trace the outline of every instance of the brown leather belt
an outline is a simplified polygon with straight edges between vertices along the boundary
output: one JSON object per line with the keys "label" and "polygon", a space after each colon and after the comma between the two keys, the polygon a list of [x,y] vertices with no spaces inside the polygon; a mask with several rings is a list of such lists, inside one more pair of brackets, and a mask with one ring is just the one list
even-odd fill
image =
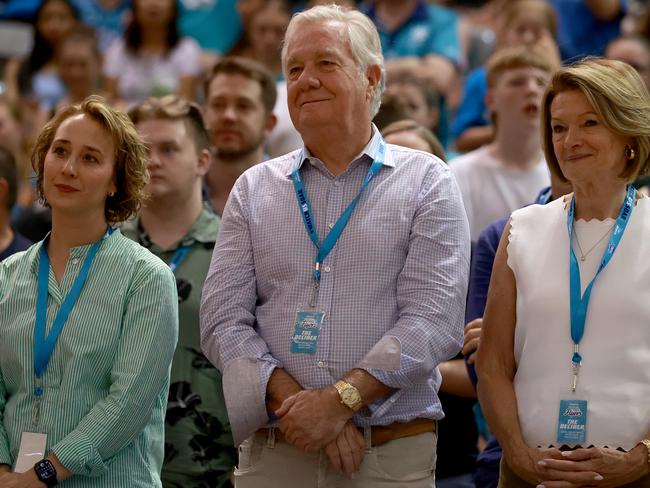
{"label": "brown leather belt", "polygon": [[[429,419],[418,418],[409,422],[403,423],[397,422],[384,426],[371,426],[371,441],[373,446],[379,446],[393,440],[412,436],[428,432],[436,432],[437,426],[437,421]],[[274,429],[275,440],[281,443],[285,441],[284,435],[278,428]],[[264,428],[257,431],[257,435],[268,436],[270,429]],[[363,429],[359,428],[359,429],[363,435]]]}

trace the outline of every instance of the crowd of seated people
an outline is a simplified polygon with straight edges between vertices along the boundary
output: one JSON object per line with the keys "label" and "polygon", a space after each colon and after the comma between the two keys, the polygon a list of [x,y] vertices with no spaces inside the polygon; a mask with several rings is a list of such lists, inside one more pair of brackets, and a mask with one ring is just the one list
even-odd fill
{"label": "crowd of seated people", "polygon": [[[557,99],[582,104],[586,100],[561,96],[582,89],[587,99],[596,86],[582,87],[579,74],[564,86],[553,75],[589,58],[614,60],[629,64],[650,89],[650,2],[639,0],[265,0],[0,0],[0,29],[27,29],[32,39],[17,57],[14,49],[0,47],[0,262],[20,253],[9,269],[0,268],[0,280],[29,288],[28,278],[15,276],[42,252],[64,252],[60,284],[68,285],[65,262],[80,246],[100,243],[96,267],[110,266],[101,250],[124,247],[123,235],[146,248],[168,265],[164,270],[131,248],[129,281],[146,272],[163,289],[156,298],[160,311],[173,311],[174,320],[159,320],[169,333],[178,329],[178,344],[172,357],[170,340],[161,345],[161,357],[173,366],[156,363],[151,351],[141,352],[159,376],[134,378],[141,384],[152,381],[145,399],[153,412],[113,442],[94,431],[85,438],[69,425],[51,436],[58,442],[49,461],[66,486],[109,486],[134,464],[142,444],[128,451],[127,443],[147,443],[164,431],[168,438],[139,476],[152,476],[165,487],[234,487],[238,451],[229,425],[221,375],[200,349],[199,312],[203,285],[231,191],[245,172],[256,165],[303,148],[303,136],[297,129],[291,107],[296,101],[287,67],[285,33],[294,15],[314,7],[334,3],[364,13],[376,28],[383,56],[380,108],[372,128],[388,143],[436,155],[454,177],[467,218],[472,255],[464,349],[440,364],[440,399],[446,417],[437,423],[436,485],[445,488],[497,487],[501,450],[484,417],[477,394],[476,351],[482,339],[483,314],[492,324],[501,316],[485,309],[493,261],[497,255],[499,276],[510,278],[503,251],[496,252],[510,214],[532,203],[548,203],[572,191],[572,186],[547,167],[552,143],[544,139],[546,118],[558,111]],[[82,191],[70,183],[48,187],[48,170],[64,152],[98,160],[95,167],[60,169],[69,178],[85,178],[104,192],[101,199],[76,209],[102,218],[96,228],[74,229],[71,241],[57,241],[73,220],[59,192]],[[16,434],[5,427],[16,390],[0,358],[0,486],[31,486],[8,478],[19,455]],[[643,165],[625,175],[637,198],[649,193],[650,179]],[[498,416],[493,395],[481,393],[500,441],[510,426]],[[98,179],[102,165],[118,168],[136,163],[148,176],[123,171],[110,180]],[[0,321],[8,318],[8,291],[13,284],[0,282]],[[501,466],[530,483],[533,476],[518,469],[510,451]],[[91,412],[110,397],[112,385],[108,379]],[[81,362],[55,353],[55,360],[76,369]],[[87,444],[88,453],[68,447],[66,438]],[[112,419],[126,419],[132,412],[122,403]],[[106,476],[107,484],[85,485],[86,477]],[[621,130],[607,119],[596,121],[617,135]],[[168,412],[164,424],[154,425],[162,410],[163,399]],[[118,401],[135,401],[134,392],[124,390]],[[127,293],[111,280],[106,293]],[[126,309],[143,297],[122,296]],[[348,53],[358,62],[369,54],[352,49]],[[492,373],[499,368],[484,358],[478,362]],[[557,94],[543,106],[549,83]],[[118,456],[121,468],[104,464],[111,456]],[[497,351],[493,331],[488,336],[490,351]],[[338,59],[322,71],[340,69]],[[134,152],[127,158],[119,140]],[[74,464],[77,454],[93,458]],[[81,325],[86,319],[73,316],[70,321]],[[631,161],[645,150],[632,149]],[[130,185],[144,186],[128,196]],[[25,313],[17,301],[13,314]],[[117,217],[108,210],[123,208]],[[107,362],[98,371],[111,371]]]}

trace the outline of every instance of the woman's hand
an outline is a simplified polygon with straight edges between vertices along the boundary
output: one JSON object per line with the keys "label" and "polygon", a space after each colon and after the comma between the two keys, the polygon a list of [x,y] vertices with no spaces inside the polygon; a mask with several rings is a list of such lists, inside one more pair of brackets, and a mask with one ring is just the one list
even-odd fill
{"label": "woman's hand", "polygon": [[[560,459],[555,456],[542,460],[543,468],[548,475],[544,480],[551,480],[555,477],[564,476],[575,485],[588,484],[606,488],[625,485],[637,480],[650,472],[650,466],[648,462],[648,452],[645,446],[640,445],[627,452],[604,448],[596,448],[580,449],[562,452]],[[554,481],[541,481],[546,488],[559,488],[565,486]],[[598,479],[594,476],[593,481],[587,480],[583,483],[578,482],[592,474],[599,475]]]}
{"label": "woman's hand", "polygon": [[505,460],[512,471],[527,482],[538,486],[542,480],[548,479],[548,475],[547,468],[541,462],[550,459],[563,459],[562,453],[558,449],[552,448],[547,449],[531,448],[525,447],[512,452],[505,456]]}

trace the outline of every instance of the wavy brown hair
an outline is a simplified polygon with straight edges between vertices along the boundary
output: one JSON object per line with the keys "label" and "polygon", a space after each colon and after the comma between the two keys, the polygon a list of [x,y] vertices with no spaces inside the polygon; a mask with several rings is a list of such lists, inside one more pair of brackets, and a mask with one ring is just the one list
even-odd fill
{"label": "wavy brown hair", "polygon": [[37,139],[31,155],[31,163],[37,177],[37,191],[40,201],[49,207],[43,189],[44,161],[59,127],[64,120],[75,115],[85,114],[101,125],[112,138],[115,150],[115,164],[114,173],[116,188],[115,194],[107,198],[105,206],[105,219],[110,224],[115,224],[126,220],[138,211],[146,195],[144,189],[148,179],[146,148],[127,114],[114,109],[100,96],[92,95],[80,103],[68,106],[57,113],[43,128]]}

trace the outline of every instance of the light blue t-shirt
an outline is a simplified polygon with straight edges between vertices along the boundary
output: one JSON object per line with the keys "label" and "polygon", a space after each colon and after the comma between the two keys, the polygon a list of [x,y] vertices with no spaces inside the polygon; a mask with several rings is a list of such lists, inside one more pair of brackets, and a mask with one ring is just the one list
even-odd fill
{"label": "light blue t-shirt", "polygon": [[389,32],[377,18],[374,5],[366,10],[366,14],[373,20],[379,32],[383,53],[386,59],[407,56],[423,57],[430,54],[437,54],[447,58],[456,64],[460,62],[460,45],[457,27],[458,17],[453,11],[436,5],[428,5],[424,2],[420,1],[412,15],[406,22],[395,31]]}
{"label": "light blue t-shirt", "polygon": [[131,0],[122,0],[118,2],[114,8],[106,9],[99,0],[72,0],[72,2],[80,14],[82,21],[95,29],[98,35],[100,51],[104,52],[112,42],[122,36],[131,12]]}

